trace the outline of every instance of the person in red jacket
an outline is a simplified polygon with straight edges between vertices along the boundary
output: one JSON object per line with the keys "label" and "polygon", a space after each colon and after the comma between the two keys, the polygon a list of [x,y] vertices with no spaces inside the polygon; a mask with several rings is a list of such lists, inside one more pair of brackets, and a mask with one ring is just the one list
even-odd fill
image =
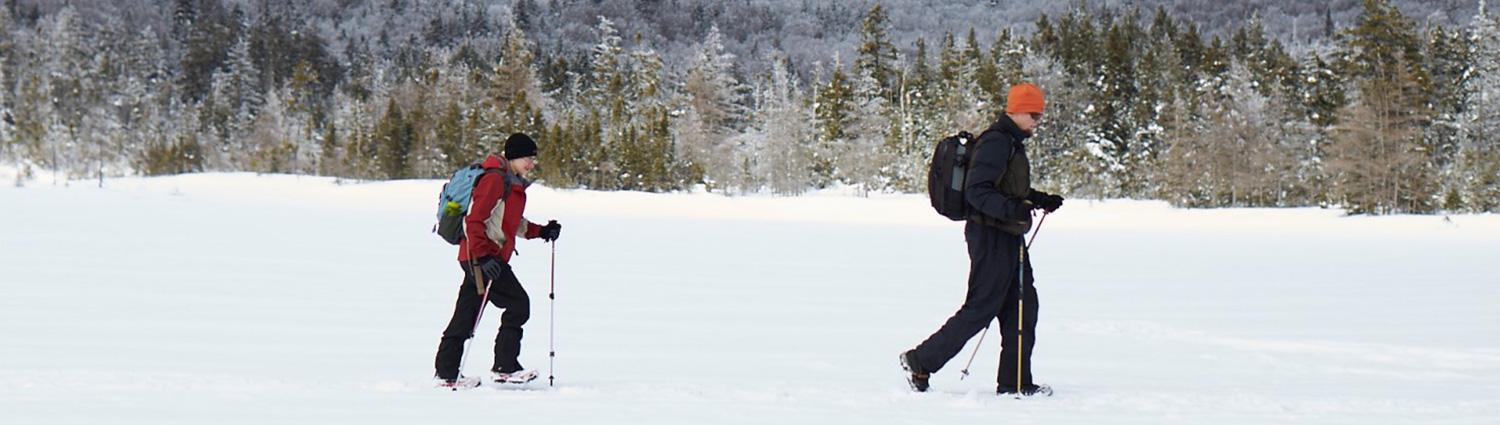
{"label": "person in red jacket", "polygon": [[541,238],[549,242],[559,238],[561,226],[554,220],[545,225],[534,224],[523,217],[527,197],[525,192],[530,183],[525,177],[536,165],[537,145],[528,135],[517,133],[510,136],[505,143],[503,157],[488,156],[482,164],[484,168],[500,171],[483,173],[474,188],[469,212],[464,219],[465,239],[459,243],[458,262],[464,274],[452,317],[442,336],[435,359],[436,376],[443,384],[452,385],[458,381],[465,341],[472,336],[478,315],[487,291],[489,301],[504,310],[495,345],[491,379],[500,382],[521,383],[535,378],[535,372],[525,370],[518,360],[523,332],[522,327],[529,319],[530,307],[529,297],[509,265],[517,235],[529,239]]}

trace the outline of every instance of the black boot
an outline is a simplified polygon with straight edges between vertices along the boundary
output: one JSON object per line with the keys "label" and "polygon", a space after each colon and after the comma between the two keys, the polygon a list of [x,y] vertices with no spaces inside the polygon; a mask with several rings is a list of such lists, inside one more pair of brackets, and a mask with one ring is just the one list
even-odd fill
{"label": "black boot", "polygon": [[910,350],[901,354],[899,358],[903,369],[909,373],[907,378],[908,382],[913,389],[918,392],[926,392],[929,387],[929,373],[921,367],[920,363],[916,357],[914,350]]}

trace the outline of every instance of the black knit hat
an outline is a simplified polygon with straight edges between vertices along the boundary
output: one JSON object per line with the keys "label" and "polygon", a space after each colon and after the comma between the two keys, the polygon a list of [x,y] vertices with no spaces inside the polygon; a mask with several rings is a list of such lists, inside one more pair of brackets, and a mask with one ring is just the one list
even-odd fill
{"label": "black knit hat", "polygon": [[505,142],[503,155],[507,159],[518,159],[537,155],[537,145],[534,140],[525,134],[521,133],[514,133]]}

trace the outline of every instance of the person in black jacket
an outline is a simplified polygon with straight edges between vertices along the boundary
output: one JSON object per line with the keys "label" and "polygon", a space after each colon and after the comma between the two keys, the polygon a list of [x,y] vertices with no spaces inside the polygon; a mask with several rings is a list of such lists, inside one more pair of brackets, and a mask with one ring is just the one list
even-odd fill
{"label": "person in black jacket", "polygon": [[939,370],[960,351],[968,340],[998,318],[1002,342],[997,391],[1002,394],[1051,394],[1050,387],[1035,384],[1031,375],[1031,358],[1038,308],[1030,261],[1025,257],[1023,235],[1030,230],[1032,209],[1042,209],[1050,213],[1062,205],[1063,198],[1030,188],[1030,169],[1024,143],[1042,119],[1046,103],[1039,87],[1029,84],[1020,84],[1010,88],[1006,112],[980,136],[966,180],[965,198],[972,210],[964,228],[971,265],[966,298],[959,310],[925,341],[900,356],[901,365],[910,374],[908,380],[915,391],[927,391],[930,374]]}

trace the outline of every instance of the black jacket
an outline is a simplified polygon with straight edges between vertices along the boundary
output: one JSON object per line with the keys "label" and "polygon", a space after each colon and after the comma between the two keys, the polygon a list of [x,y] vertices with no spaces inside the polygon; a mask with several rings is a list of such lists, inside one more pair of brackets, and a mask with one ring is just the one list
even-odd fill
{"label": "black jacket", "polygon": [[1030,191],[1029,162],[1026,157],[1024,142],[1030,135],[1023,131],[1007,115],[1003,115],[979,137],[979,146],[971,161],[965,192],[966,200],[979,217],[974,218],[1013,234],[1023,234],[1030,228],[1030,215],[1031,205],[1025,200]]}

